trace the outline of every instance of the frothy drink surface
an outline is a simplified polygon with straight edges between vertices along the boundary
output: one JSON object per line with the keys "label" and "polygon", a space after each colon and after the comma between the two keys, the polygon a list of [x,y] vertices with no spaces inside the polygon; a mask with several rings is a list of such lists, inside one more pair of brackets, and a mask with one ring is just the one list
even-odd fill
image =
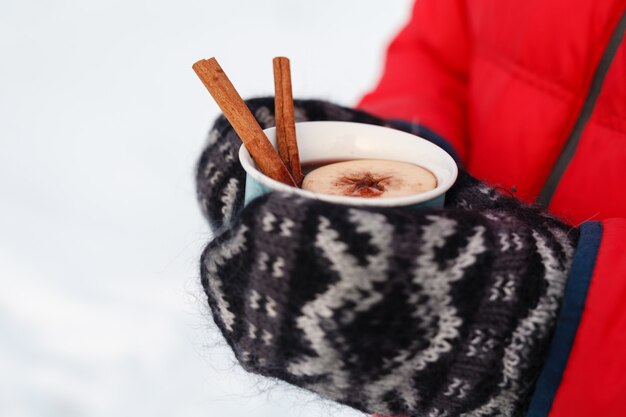
{"label": "frothy drink surface", "polygon": [[417,194],[434,189],[437,185],[436,177],[428,170],[417,165],[405,162],[386,160],[350,160],[346,161],[336,162],[323,161],[304,164],[303,169],[306,175],[302,184],[303,189],[319,193],[342,196],[348,196],[368,198],[384,198],[399,197]]}

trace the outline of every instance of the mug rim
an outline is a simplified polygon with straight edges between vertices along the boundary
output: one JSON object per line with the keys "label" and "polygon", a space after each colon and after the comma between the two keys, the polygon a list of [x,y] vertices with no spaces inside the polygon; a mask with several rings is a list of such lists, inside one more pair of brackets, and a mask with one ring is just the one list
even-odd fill
{"label": "mug rim", "polygon": [[[440,181],[439,176],[434,173],[438,180],[437,187],[428,191],[407,196],[371,199],[362,197],[344,196],[317,193],[288,185],[275,180],[267,176],[257,169],[255,164],[247,149],[242,143],[238,154],[240,163],[248,175],[271,190],[295,194],[306,198],[339,204],[356,206],[389,207],[409,206],[430,201],[446,193],[454,183],[458,175],[458,168],[456,162],[445,150],[433,143],[417,135],[388,127],[363,123],[340,121],[308,121],[296,123],[296,126],[330,124],[348,126],[357,125],[361,127],[365,126],[369,129],[377,129],[384,130],[386,135],[392,134],[398,136],[409,136],[415,140],[424,141],[446,159],[451,168],[451,176],[444,181]],[[273,133],[276,128],[272,127],[262,130],[275,148],[275,142],[268,133]],[[377,159],[373,157],[367,158],[355,158],[358,159]]]}

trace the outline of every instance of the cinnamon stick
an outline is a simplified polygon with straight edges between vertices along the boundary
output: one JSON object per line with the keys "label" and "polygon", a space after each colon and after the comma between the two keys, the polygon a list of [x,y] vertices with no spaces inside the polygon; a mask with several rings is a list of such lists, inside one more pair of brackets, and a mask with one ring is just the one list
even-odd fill
{"label": "cinnamon stick", "polygon": [[302,182],[302,171],[299,156],[296,134],[294,108],[291,80],[289,59],[285,57],[275,57],[273,61],[275,92],[275,111],[277,146],[279,154],[284,164],[289,168],[294,179],[298,185]]}
{"label": "cinnamon stick", "polygon": [[286,167],[262,130],[260,126],[214,57],[210,59],[197,61],[192,67],[241,139],[261,172],[276,180],[289,185],[296,186],[296,183]]}

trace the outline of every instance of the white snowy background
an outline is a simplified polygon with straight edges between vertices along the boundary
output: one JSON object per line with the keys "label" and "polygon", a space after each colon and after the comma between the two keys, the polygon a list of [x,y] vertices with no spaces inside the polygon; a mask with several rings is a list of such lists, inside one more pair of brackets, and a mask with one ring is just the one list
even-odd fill
{"label": "white snowy background", "polygon": [[217,108],[190,67],[197,59],[216,56],[244,98],[273,93],[271,58],[279,54],[291,57],[295,96],[323,98],[350,106],[378,80],[385,45],[409,15],[411,0],[364,1],[360,0],[131,1],[64,1],[0,0],[0,417],[46,416],[163,417],[195,416],[254,417],[361,416],[355,411],[323,401],[303,391],[242,372],[212,324],[198,280],[198,257],[210,235],[195,202],[193,168]]}

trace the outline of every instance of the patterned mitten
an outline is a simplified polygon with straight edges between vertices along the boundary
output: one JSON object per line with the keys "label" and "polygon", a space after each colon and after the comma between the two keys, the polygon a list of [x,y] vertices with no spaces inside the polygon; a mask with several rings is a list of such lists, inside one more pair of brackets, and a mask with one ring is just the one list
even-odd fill
{"label": "patterned mitten", "polygon": [[[217,235],[201,255],[201,277],[215,321],[243,367],[249,371],[280,379],[368,413],[403,416],[520,416],[528,403],[533,384],[546,357],[579,231],[484,184],[463,172],[448,194],[445,209],[375,208],[348,207],[277,193],[266,194],[242,209],[244,175],[235,157],[240,141],[225,120],[219,119],[210,135],[209,145],[202,155],[198,169],[199,200]],[[347,120],[384,124],[380,120],[363,113],[317,101],[296,101],[298,120]],[[265,99],[247,102],[264,128],[273,124],[273,101]]]}

